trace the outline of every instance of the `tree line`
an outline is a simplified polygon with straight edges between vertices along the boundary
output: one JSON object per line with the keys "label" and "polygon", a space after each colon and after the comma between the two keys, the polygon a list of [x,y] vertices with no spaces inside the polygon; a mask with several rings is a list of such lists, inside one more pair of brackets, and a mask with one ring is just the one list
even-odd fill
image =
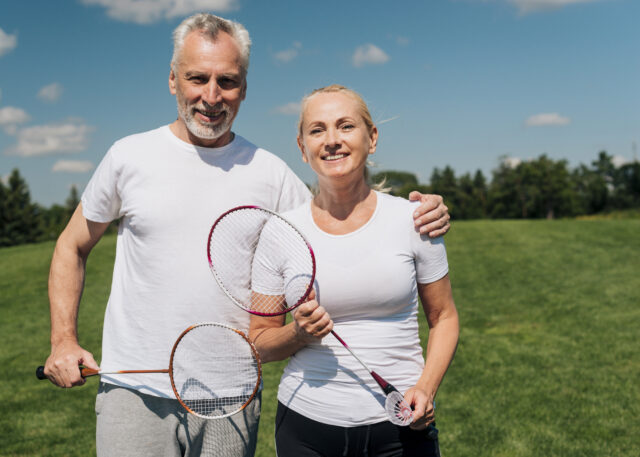
{"label": "tree line", "polygon": [[511,219],[571,217],[609,212],[615,210],[640,209],[640,163],[635,161],[616,168],[613,162],[613,157],[602,150],[590,166],[581,165],[570,171],[566,160],[555,160],[543,155],[535,159],[514,164],[504,158],[493,172],[490,183],[480,170],[456,177],[454,170],[448,166],[443,169],[434,168],[428,185],[420,184],[413,173],[395,171],[382,171],[371,176],[372,183],[384,181],[392,194],[407,197],[411,190],[442,195],[453,219]]}
{"label": "tree line", "polygon": [[[636,161],[619,167],[614,166],[612,157],[603,150],[589,166],[581,165],[570,171],[566,160],[554,160],[543,154],[536,159],[514,164],[504,158],[493,172],[490,182],[480,170],[457,177],[453,169],[448,166],[443,169],[434,168],[429,184],[420,184],[415,174],[401,171],[381,171],[371,176],[371,182],[383,181],[392,194],[405,197],[413,190],[443,195],[453,220],[487,218],[500,219],[572,217],[640,207],[640,163]],[[55,240],[64,228],[79,202],[78,190],[74,185],[63,205],[55,204],[48,208],[31,201],[28,185],[16,168],[4,184],[0,179],[0,247],[50,240]],[[110,233],[117,230],[115,222],[109,229]]]}

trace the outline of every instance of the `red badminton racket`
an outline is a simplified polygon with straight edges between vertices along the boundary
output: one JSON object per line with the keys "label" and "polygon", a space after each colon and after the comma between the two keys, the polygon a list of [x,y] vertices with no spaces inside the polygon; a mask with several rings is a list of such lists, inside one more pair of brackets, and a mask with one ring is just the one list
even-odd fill
{"label": "red badminton racket", "polygon": [[[313,288],[316,270],[315,257],[312,248],[300,231],[278,213],[255,206],[240,206],[227,211],[216,220],[211,229],[208,239],[207,254],[210,267],[214,277],[225,294],[239,307],[252,314],[262,316],[274,316],[287,313],[306,301]],[[397,389],[365,364],[333,330],[333,335],[370,374],[386,395],[385,409],[391,421],[398,425],[409,425],[412,420],[412,410]]]}

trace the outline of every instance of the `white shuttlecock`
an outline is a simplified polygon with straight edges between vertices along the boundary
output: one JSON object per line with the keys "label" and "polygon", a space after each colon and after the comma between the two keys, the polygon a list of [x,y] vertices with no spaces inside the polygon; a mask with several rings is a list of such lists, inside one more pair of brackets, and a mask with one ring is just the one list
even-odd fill
{"label": "white shuttlecock", "polygon": [[385,403],[385,409],[391,422],[396,425],[405,426],[411,424],[413,417],[413,412],[409,404],[405,401],[403,396],[397,391],[392,391],[387,397]]}

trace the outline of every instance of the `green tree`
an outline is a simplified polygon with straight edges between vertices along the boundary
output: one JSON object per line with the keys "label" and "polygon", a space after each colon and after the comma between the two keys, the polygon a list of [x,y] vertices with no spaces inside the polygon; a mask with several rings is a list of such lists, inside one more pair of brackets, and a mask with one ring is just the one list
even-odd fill
{"label": "green tree", "polygon": [[609,199],[608,194],[607,182],[603,176],[581,163],[581,165],[572,171],[571,177],[577,201],[576,200],[575,214],[594,214],[603,211],[607,208]]}
{"label": "green tree", "polygon": [[527,217],[526,208],[523,203],[521,178],[515,166],[504,157],[502,157],[498,167],[492,171],[492,181],[488,187],[487,200],[488,213],[491,218],[514,218]]}
{"label": "green tree", "polygon": [[80,201],[79,195],[76,185],[71,185],[70,193],[65,202],[65,208],[68,213],[68,218],[70,218],[74,212]]}
{"label": "green tree", "polygon": [[3,200],[3,215],[2,226],[0,229],[0,246],[8,246],[34,242],[40,238],[42,231],[42,221],[41,214],[37,205],[31,203],[30,193],[26,182],[21,176],[18,169],[14,169],[9,177]]}
{"label": "green tree", "polygon": [[634,162],[623,165],[615,171],[613,183],[613,205],[617,208],[623,209],[640,207],[640,162]]}
{"label": "green tree", "polygon": [[489,193],[489,204],[491,217],[516,218],[553,218],[573,215],[577,199],[572,180],[568,170],[566,160],[553,160],[542,154],[538,159],[519,163],[514,166],[503,160],[498,169],[494,171],[493,181],[490,186]]}
{"label": "green tree", "polygon": [[371,175],[370,180],[371,183],[384,183],[384,187],[390,188],[389,193],[396,196],[400,196],[407,199],[410,192],[416,190],[425,193],[429,193],[430,190],[428,186],[420,184],[415,174],[402,171],[387,170]]}
{"label": "green tree", "polygon": [[458,218],[463,215],[460,214],[461,206],[460,192],[454,170],[450,166],[446,166],[441,172],[439,168],[434,168],[431,176],[430,183],[431,192],[442,196],[452,218]]}
{"label": "green tree", "polygon": [[487,191],[486,181],[482,173],[479,169],[473,177],[468,173],[461,176],[457,181],[457,199],[456,203],[457,207],[456,214],[456,219],[478,219],[486,217]]}

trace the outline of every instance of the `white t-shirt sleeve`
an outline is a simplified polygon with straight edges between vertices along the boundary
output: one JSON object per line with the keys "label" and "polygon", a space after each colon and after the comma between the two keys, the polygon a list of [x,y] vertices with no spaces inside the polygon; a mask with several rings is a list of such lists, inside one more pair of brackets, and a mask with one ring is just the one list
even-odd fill
{"label": "white t-shirt sleeve", "polygon": [[312,198],[311,193],[308,188],[293,172],[289,167],[286,167],[283,180],[281,191],[275,211],[282,213],[298,207]]}
{"label": "white t-shirt sleeve", "polygon": [[[436,281],[444,277],[448,272],[448,264],[445,245],[443,237],[431,238],[427,235],[420,235],[418,231],[410,223],[411,231],[411,244],[414,255],[414,259],[416,271],[416,281],[420,284],[428,284]],[[413,217],[413,212],[418,204],[411,204],[411,220]]]}
{"label": "white t-shirt sleeve", "polygon": [[251,287],[254,292],[267,295],[280,295],[284,293],[284,284],[282,275],[281,275],[283,259],[281,253],[280,243],[275,228],[277,225],[270,220],[265,225],[260,235],[253,260],[252,271],[252,280]]}
{"label": "white t-shirt sleeve", "polygon": [[116,147],[114,144],[109,150],[94,173],[83,193],[81,199],[83,210],[83,214],[86,219],[96,222],[109,222],[120,217],[121,199],[118,192],[117,187],[120,171],[117,165],[114,151]]}

